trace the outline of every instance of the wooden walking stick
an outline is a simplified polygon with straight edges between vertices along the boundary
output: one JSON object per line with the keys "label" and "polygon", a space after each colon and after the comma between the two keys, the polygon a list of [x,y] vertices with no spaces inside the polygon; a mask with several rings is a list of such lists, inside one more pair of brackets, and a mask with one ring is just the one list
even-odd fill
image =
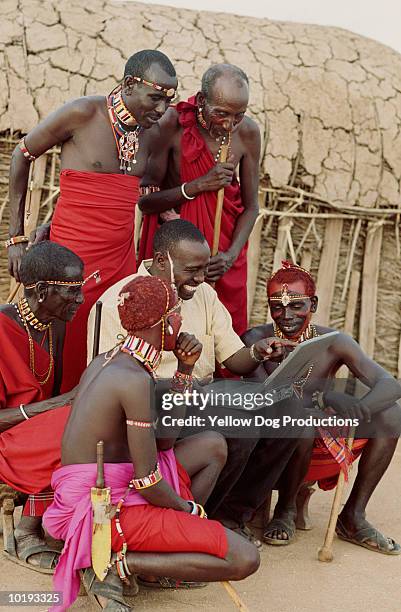
{"label": "wooden walking stick", "polygon": [[[345,480],[345,475],[343,470],[340,470],[340,472],[336,489],[335,495],[332,506],[328,525],[323,546],[318,551],[318,560],[324,562],[331,562],[333,559],[333,553],[332,551],[334,535],[342,499]],[[349,449],[352,449],[354,439],[355,429],[353,428],[350,432],[351,436],[347,439],[346,444]]]}
{"label": "wooden walking stick", "polygon": [[222,581],[221,585],[222,584],[228,593],[230,597],[241,612],[249,612],[249,609],[244,603],[237,592],[234,588],[229,581]]}
{"label": "wooden walking stick", "polygon": [[[215,216],[214,225],[214,229],[212,251],[212,257],[218,253],[221,227],[221,220],[223,207],[224,193],[224,186],[218,190]],[[219,163],[225,163],[228,155],[229,143],[222,145],[220,154]]]}
{"label": "wooden walking stick", "polygon": [[105,487],[104,476],[104,444],[102,440],[97,443],[97,475],[96,486],[91,488],[91,500],[93,512],[93,524],[91,553],[93,570],[100,581],[103,581],[107,573],[111,555],[111,521],[109,512],[111,504],[111,491],[109,487]]}

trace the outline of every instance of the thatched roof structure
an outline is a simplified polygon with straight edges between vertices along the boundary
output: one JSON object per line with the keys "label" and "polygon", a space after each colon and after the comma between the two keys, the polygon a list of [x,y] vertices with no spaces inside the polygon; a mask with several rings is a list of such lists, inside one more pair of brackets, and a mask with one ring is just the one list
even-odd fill
{"label": "thatched roof structure", "polygon": [[[250,113],[260,125],[264,141],[261,163],[262,184],[266,187],[260,202],[267,207],[255,231],[251,254],[253,271],[258,259],[258,237],[262,236],[259,275],[251,274],[251,296],[254,321],[266,319],[263,282],[275,262],[288,253],[317,273],[322,302],[320,318],[354,332],[366,350],[397,373],[400,330],[399,214],[401,210],[401,55],[379,43],[341,29],[163,7],[113,0],[19,0],[3,0],[0,28],[0,130],[5,138],[16,132],[25,132],[65,101],[86,94],[108,92],[121,77],[125,60],[139,48],[158,48],[167,53],[177,66],[181,99],[198,89],[201,74],[212,63],[224,61],[238,64],[249,74],[251,85]],[[0,207],[3,202],[3,235],[7,218],[5,198],[7,160],[10,146],[3,141],[0,148]],[[43,170],[41,198],[48,202],[56,188],[55,155]],[[5,277],[3,260],[1,274]]]}

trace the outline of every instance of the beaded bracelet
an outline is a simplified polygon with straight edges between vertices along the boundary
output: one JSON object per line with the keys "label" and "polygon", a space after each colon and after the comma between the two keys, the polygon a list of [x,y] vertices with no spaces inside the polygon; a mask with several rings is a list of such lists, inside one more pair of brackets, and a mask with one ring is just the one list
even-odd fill
{"label": "beaded bracelet", "polygon": [[31,154],[27,148],[25,142],[25,137],[23,137],[19,142],[19,146],[22,153],[23,153],[24,157],[30,161],[35,161],[36,157]]}
{"label": "beaded bracelet", "polygon": [[316,409],[325,410],[324,395],[324,393],[318,390],[317,390],[311,395],[312,404]]}
{"label": "beaded bracelet", "polygon": [[267,357],[258,358],[255,353],[255,344],[252,344],[250,348],[250,356],[254,361],[258,363],[262,363],[264,361],[269,357],[265,356]]}
{"label": "beaded bracelet", "polygon": [[5,241],[4,246],[5,244],[5,248],[8,248],[13,245],[21,243],[29,242],[29,238],[28,237],[24,235],[19,235],[21,236],[15,236]]}
{"label": "beaded bracelet", "polygon": [[153,486],[162,480],[162,475],[159,468],[159,463],[157,463],[155,469],[148,475],[144,477],[136,479],[132,479],[131,482],[136,490],[141,490]]}
{"label": "beaded bracelet", "polygon": [[184,393],[187,391],[192,391],[193,382],[193,378],[192,374],[185,374],[176,370],[173,376],[171,383],[170,391],[173,393]]}

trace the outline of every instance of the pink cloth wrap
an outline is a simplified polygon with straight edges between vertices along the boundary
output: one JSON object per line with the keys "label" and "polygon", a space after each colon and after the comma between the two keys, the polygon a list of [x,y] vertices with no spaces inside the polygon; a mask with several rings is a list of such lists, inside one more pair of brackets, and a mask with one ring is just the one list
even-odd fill
{"label": "pink cloth wrap", "polygon": [[[54,502],[46,511],[43,518],[43,525],[53,538],[64,540],[65,544],[54,574],[53,583],[54,591],[63,592],[62,604],[52,607],[51,611],[60,612],[68,609],[77,598],[80,584],[78,570],[91,566],[91,549],[93,516],[90,495],[91,487],[95,486],[97,469],[96,464],[75,464],[61,467],[53,473],[52,486],[54,493]],[[105,482],[111,489],[112,504],[116,504],[126,492],[129,482],[133,477],[133,465],[129,463],[115,464],[107,462],[104,466]],[[179,494],[179,481],[176,461],[173,449],[158,452],[158,460],[161,472],[167,483]],[[125,499],[124,506],[144,505],[149,503],[136,491],[131,489]]]}

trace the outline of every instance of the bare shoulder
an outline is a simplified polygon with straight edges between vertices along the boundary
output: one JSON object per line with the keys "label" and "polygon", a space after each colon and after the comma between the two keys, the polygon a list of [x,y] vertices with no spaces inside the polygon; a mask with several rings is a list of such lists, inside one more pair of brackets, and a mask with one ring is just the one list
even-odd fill
{"label": "bare shoulder", "polygon": [[105,112],[106,108],[106,101],[104,96],[85,96],[66,103],[63,108],[78,119],[81,118],[84,122],[95,116],[99,112]]}
{"label": "bare shoulder", "polygon": [[251,117],[245,116],[240,124],[240,130],[241,138],[245,141],[252,141],[256,138],[260,138],[260,130],[258,124]]}
{"label": "bare shoulder", "polygon": [[351,352],[355,355],[357,354],[362,354],[363,352],[360,346],[357,342],[353,337],[341,331],[330,328],[322,327],[318,327],[317,330],[320,336],[337,330],[338,335],[335,338],[330,348],[337,356],[342,357]]}
{"label": "bare shoulder", "polygon": [[245,332],[241,337],[242,340],[247,347],[254,343],[265,338],[273,336],[273,329],[271,324],[263,324],[250,329]]}

